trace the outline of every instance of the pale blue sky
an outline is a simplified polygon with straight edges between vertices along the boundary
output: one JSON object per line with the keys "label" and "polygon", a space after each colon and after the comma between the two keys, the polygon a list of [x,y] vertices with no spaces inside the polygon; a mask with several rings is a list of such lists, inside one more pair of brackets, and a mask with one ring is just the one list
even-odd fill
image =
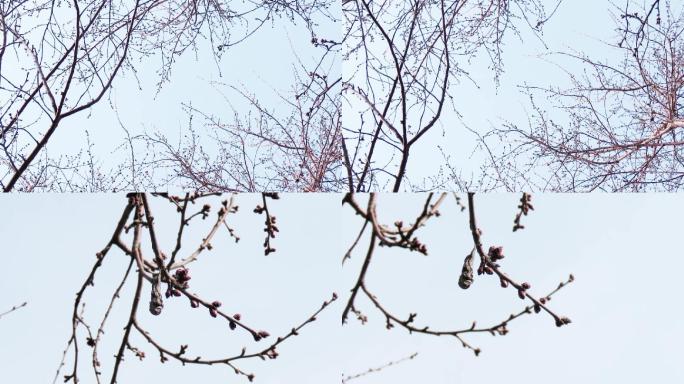
{"label": "pale blue sky", "polygon": [[[70,313],[75,293],[90,269],[96,253],[107,243],[126,201],[124,195],[33,195],[29,196],[2,196],[0,208],[4,216],[0,226],[4,270],[8,272],[1,284],[0,308],[19,300],[29,301],[26,308],[0,319],[0,358],[3,362],[0,382],[51,383],[70,332]],[[242,239],[236,245],[223,229],[212,243],[215,247],[191,267],[191,289],[210,299],[221,300],[226,311],[241,313],[245,323],[270,332],[273,340],[301,323],[338,289],[339,264],[336,258],[339,223],[327,214],[340,206],[338,199],[330,197],[310,200],[309,196],[293,195],[268,205],[277,219],[280,232],[272,244],[278,251],[265,258],[263,254],[263,217],[252,213],[261,195],[243,195],[235,198],[241,210],[228,221]],[[237,366],[256,373],[256,381],[263,384],[335,382],[339,378],[336,359],[331,359],[339,343],[339,307],[339,302],[319,316],[319,320],[304,328],[299,336],[279,347],[280,358],[269,361],[245,361]],[[146,327],[171,349],[177,349],[180,344],[190,344],[189,354],[218,357],[239,354],[242,346],[264,348],[263,342],[256,344],[243,334],[229,331],[226,323],[210,317],[206,311],[190,308],[187,299],[166,300],[163,315],[154,318],[147,310],[147,299],[140,305],[139,318]],[[119,382],[196,382],[247,383],[246,378],[236,376],[229,367],[182,367],[178,363],[170,361],[162,365],[156,352],[136,335],[132,341],[149,356],[142,363],[130,355],[125,361]],[[111,251],[88,297],[85,314],[92,324],[96,324],[129,261],[121,252]],[[112,356],[118,348],[135,283],[130,279],[127,292],[115,308],[100,352],[104,372],[111,372]],[[167,251],[175,242],[176,214],[157,200],[153,205],[160,242]],[[189,226],[185,257],[196,247],[211,225],[208,220]],[[88,359],[82,361],[82,383],[94,383]]]}
{"label": "pale blue sky", "polygon": [[[131,53],[131,59],[136,71],[127,70],[119,74],[106,98],[87,113],[82,113],[65,120],[50,141],[49,153],[56,157],[59,153],[74,154],[86,148],[88,131],[98,165],[105,170],[130,160],[130,150],[126,143],[125,127],[132,137],[145,134],[166,136],[173,146],[189,134],[189,116],[183,108],[183,104],[189,104],[204,113],[220,117],[226,123],[233,123],[233,107],[243,120],[253,110],[243,97],[228,87],[233,85],[247,94],[253,94],[266,109],[274,111],[276,116],[286,116],[291,112],[282,109],[283,103],[279,95],[290,98],[295,81],[295,72],[302,76],[320,60],[325,49],[311,45],[311,33],[299,18],[292,21],[277,17],[244,41],[223,51],[221,59],[215,59],[208,40],[199,38],[197,51],[188,50],[178,58],[172,67],[170,79],[157,93],[161,60],[157,53],[141,58],[139,54]],[[339,41],[341,26],[340,22],[318,15],[314,20],[317,24],[314,29],[318,37]],[[215,153],[212,129],[204,129],[205,119],[196,115],[193,128],[201,137],[206,150]],[[339,75],[341,62],[331,54],[322,69]],[[139,141],[136,145],[136,159],[141,162],[149,150]],[[334,5],[329,11],[332,16],[339,14]]]}
{"label": "pale blue sky", "polygon": [[[360,300],[358,307],[370,317],[369,323],[362,327],[352,320],[344,332],[347,341],[343,353],[347,358],[342,365],[344,373],[352,373],[418,352],[418,358],[352,382],[360,384],[383,383],[403,384],[425,382],[436,384],[523,382],[528,384],[680,382],[684,379],[684,370],[680,364],[684,356],[678,342],[684,338],[684,332],[677,324],[682,314],[678,292],[682,266],[679,219],[684,212],[683,197],[675,195],[533,195],[534,211],[522,220],[527,229],[515,233],[511,231],[519,195],[491,194],[476,197],[479,224],[483,232],[483,245],[503,245],[506,257],[501,266],[511,277],[531,283],[533,294],[544,295],[572,272],[577,280],[554,296],[550,306],[558,313],[570,317],[574,323],[559,329],[547,314],[533,315],[510,322],[508,335],[493,337],[487,334],[466,335],[464,339],[483,350],[478,358],[454,339],[412,335],[399,328],[384,330],[384,320],[368,300]],[[429,256],[380,249],[367,275],[368,286],[398,315],[406,318],[409,312],[417,312],[416,326],[430,325],[434,329],[465,328],[475,319],[482,326],[499,323],[509,314],[520,310],[524,306],[514,291],[500,289],[497,278],[477,277],[468,292],[458,288],[457,283],[463,258],[472,249],[466,213],[454,213],[454,202],[451,198],[442,210],[443,216],[428,224],[419,236],[428,246]],[[387,222],[414,217],[420,206],[416,197],[384,195],[378,202],[378,210]],[[350,287],[364,256],[362,247],[344,273],[345,284]],[[344,224],[360,221],[347,211]],[[344,231],[348,240],[354,236],[350,231]]]}
{"label": "pale blue sky", "polygon": [[[370,319],[363,327],[353,320],[340,329],[341,310],[363,260],[365,239],[341,271],[341,257],[362,224],[348,206],[340,207],[341,195],[324,195],[284,195],[271,205],[281,231],[273,243],[279,252],[263,257],[262,217],[250,212],[259,200],[257,195],[238,195],[240,211],[231,221],[242,240],[235,245],[222,230],[213,243],[215,248],[192,267],[192,289],[217,299],[276,336],[301,321],[335,290],[342,296],[340,301],[303,330],[299,337],[283,345],[278,360],[245,362],[240,365],[257,373],[256,383],[338,383],[342,372],[352,374],[419,351],[417,359],[355,381],[359,383],[417,383],[524,382],[528,383],[681,382],[684,371],[678,364],[684,357],[678,342],[684,335],[676,320],[682,316],[678,294],[682,266],[679,219],[684,213],[684,197],[676,195],[533,195],[534,212],[522,220],[527,228],[521,232],[510,232],[519,195],[500,194],[475,196],[485,245],[504,245],[506,257],[501,264],[512,277],[532,283],[531,293],[544,294],[573,272],[577,281],[557,294],[551,302],[552,309],[574,320],[571,325],[558,329],[545,314],[529,316],[510,323],[508,336],[466,335],[466,339],[483,350],[478,358],[453,340],[417,335],[409,336],[401,328],[385,331],[384,322],[368,301],[360,297],[357,305]],[[3,363],[2,382],[51,382],[69,334],[71,303],[98,250],[105,244],[126,201],[122,195],[5,195],[0,200],[4,220],[0,223],[4,276],[0,283],[0,311],[27,300],[28,306],[0,320],[0,359]],[[418,312],[417,323],[439,328],[468,326],[475,319],[482,325],[498,322],[524,305],[513,291],[499,288],[497,279],[477,277],[471,290],[463,291],[456,285],[462,261],[471,248],[465,212],[456,212],[453,197],[448,197],[440,216],[417,234],[428,245],[429,257],[400,250],[379,249],[368,273],[367,284],[397,315]],[[142,307],[140,320],[168,346],[190,343],[190,352],[214,357],[236,351],[245,339],[226,331],[224,324],[188,307],[186,300],[167,301],[162,317],[154,318]],[[247,382],[224,367],[185,367],[171,361],[161,366],[154,351],[136,335],[133,341],[149,355],[142,363],[129,356],[124,365],[121,382]],[[108,296],[127,262],[120,252],[111,252],[89,297],[86,313],[93,323],[103,307],[96,299]],[[380,195],[379,217],[390,224],[399,218],[408,222],[422,206],[422,195]],[[110,365],[120,337],[129,298],[120,301],[100,353],[103,361]],[[157,201],[153,204],[162,244],[170,248],[176,217]],[[187,244],[200,240],[209,223],[196,223]]]}
{"label": "pale blue sky", "polygon": [[[464,77],[456,84],[448,88],[454,102],[444,109],[436,126],[413,147],[407,173],[408,177],[402,188],[407,191],[429,188],[446,189],[466,189],[466,185],[458,185],[451,181],[439,186],[431,177],[438,176],[441,166],[446,163],[442,152],[450,157],[450,164],[465,183],[471,183],[470,190],[492,187],[477,184],[482,178],[481,165],[490,159],[485,148],[476,148],[479,139],[469,129],[483,135],[497,128],[502,128],[506,121],[516,124],[523,130],[528,130],[528,119],[532,111],[528,96],[518,88],[523,84],[545,87],[569,85],[569,79],[564,69],[579,74],[582,68],[579,63],[554,54],[560,52],[584,52],[596,60],[606,61],[619,65],[623,58],[624,51],[610,48],[605,43],[617,44],[619,37],[613,18],[625,4],[627,0],[564,0],[554,15],[544,26],[542,35],[543,43],[532,33],[523,20],[515,20],[520,32],[518,37],[508,29],[503,49],[504,72],[496,86],[489,56],[484,52],[471,61],[462,60],[456,64],[470,74],[471,80]],[[356,97],[350,96],[351,106],[345,102],[343,115],[357,123],[358,115],[347,111],[365,107]],[[678,15],[683,11],[684,2],[680,0],[671,0],[673,14]],[[631,0],[630,12],[640,11],[639,5],[652,2],[643,0]],[[553,121],[562,121],[567,117],[549,108]],[[497,140],[488,140],[489,144],[496,155],[501,155]],[[541,163],[534,171],[536,176],[544,176],[548,171]],[[557,0],[543,1],[549,14],[556,4]],[[542,107],[549,107],[540,96],[534,100]],[[529,186],[514,185],[513,190],[530,190]],[[388,158],[385,151],[385,157],[375,157],[379,164],[383,164]],[[447,174],[438,181],[448,180],[450,169],[441,168]],[[390,184],[381,186],[383,191],[392,189]],[[379,154],[388,149],[381,146]],[[666,2],[662,2],[663,16]],[[541,189],[544,185],[536,185],[535,189]],[[353,68],[342,66],[349,71]]]}
{"label": "pale blue sky", "polygon": [[[106,170],[120,163],[129,156],[129,149],[123,145],[126,135],[120,126],[118,118],[132,135],[162,133],[175,145],[188,131],[188,117],[181,107],[183,103],[189,104],[210,115],[220,116],[228,121],[232,118],[232,107],[246,114],[249,109],[243,98],[227,87],[216,83],[225,83],[255,94],[262,104],[279,113],[282,104],[276,94],[289,94],[297,55],[304,63],[313,64],[320,56],[322,50],[311,45],[310,34],[300,21],[296,25],[277,19],[272,25],[267,25],[246,41],[229,49],[217,65],[208,48],[206,41],[200,42],[197,53],[188,51],[175,62],[170,81],[157,93],[159,58],[153,55],[142,60],[135,58],[136,76],[130,71],[117,78],[110,95],[88,113],[66,119],[51,140],[49,150],[52,155],[76,153],[86,147],[85,130],[89,132],[99,164]],[[544,27],[542,44],[525,25],[520,26],[521,37],[509,32],[504,45],[504,71],[499,86],[495,86],[488,56],[484,54],[469,63],[457,63],[468,71],[477,85],[466,79],[450,88],[456,110],[463,116],[460,120],[454,113],[445,111],[437,127],[414,146],[405,188],[419,189],[436,185],[428,177],[437,175],[445,161],[439,148],[450,157],[450,163],[464,180],[477,182],[481,177],[480,165],[487,160],[486,151],[475,148],[477,139],[466,127],[483,134],[509,121],[526,128],[530,106],[526,96],[519,91],[518,86],[524,84],[544,86],[567,84],[567,76],[556,64],[561,63],[570,70],[579,68],[576,64],[555,56],[540,57],[553,52],[579,50],[599,59],[620,60],[622,52],[606,48],[604,42],[616,43],[616,26],[610,17],[625,0],[614,1],[565,0]],[[316,31],[320,36],[340,40],[343,23],[320,18]],[[197,116],[194,126],[203,137],[206,151],[215,151],[210,136],[214,131],[202,129],[203,121]],[[330,65],[330,74],[341,73],[345,65],[338,56]],[[348,123],[348,118],[359,119],[344,103],[345,126],[353,126],[357,122]],[[674,13],[680,12],[684,3],[680,0],[671,0]],[[139,144],[137,161],[150,150]],[[548,11],[556,5],[556,0],[548,0]],[[447,182],[444,188],[463,187]],[[340,14],[338,8],[329,10],[331,14]],[[543,175],[546,170],[541,167],[535,171]],[[119,112],[118,117],[113,113],[112,106]],[[562,120],[563,116],[553,116],[557,120]],[[635,7],[641,0],[631,2]]]}

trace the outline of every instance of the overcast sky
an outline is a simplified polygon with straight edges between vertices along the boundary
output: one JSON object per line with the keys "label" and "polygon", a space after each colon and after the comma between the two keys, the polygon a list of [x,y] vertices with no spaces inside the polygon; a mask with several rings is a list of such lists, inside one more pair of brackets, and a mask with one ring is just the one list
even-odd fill
{"label": "overcast sky", "polygon": [[[348,206],[340,206],[342,195],[285,195],[271,205],[281,230],[274,242],[277,253],[263,257],[263,217],[252,213],[259,196],[238,195],[239,213],[228,220],[242,239],[235,245],[224,230],[218,233],[213,249],[191,267],[191,288],[206,297],[221,300],[228,311],[237,311],[258,328],[279,336],[302,321],[336,290],[342,298],[295,338],[281,346],[278,360],[242,362],[239,367],[256,373],[256,383],[339,383],[341,373],[353,374],[417,352],[418,358],[350,382],[407,384],[412,383],[524,382],[528,383],[681,382],[684,372],[679,364],[684,357],[678,342],[684,335],[678,324],[682,313],[679,301],[682,261],[680,244],[684,197],[672,195],[534,195],[535,212],[522,220],[527,229],[512,234],[511,229],[519,195],[476,195],[477,212],[485,246],[503,245],[506,256],[501,267],[516,280],[530,282],[532,294],[543,295],[573,272],[577,281],[559,292],[550,303],[553,310],[572,319],[572,325],[558,329],[547,314],[525,316],[509,324],[509,335],[493,337],[487,334],[464,335],[467,341],[483,350],[479,358],[452,339],[410,334],[399,328],[386,331],[384,321],[368,300],[360,296],[356,306],[370,318],[363,326],[353,319],[341,328],[340,316],[347,294],[359,272],[367,243],[365,237],[341,271],[341,258],[362,224]],[[126,202],[123,195],[37,195],[0,197],[3,278],[0,282],[0,311],[27,300],[28,306],[0,319],[2,382],[51,382],[69,334],[73,298],[99,251],[106,243]],[[476,320],[483,326],[496,323],[525,306],[512,289],[502,290],[494,277],[478,277],[467,292],[456,286],[462,262],[471,248],[466,213],[458,211],[451,195],[441,210],[442,216],[429,222],[417,235],[428,245],[429,256],[393,249],[379,249],[368,271],[367,286],[400,318],[417,311],[416,323],[436,329],[464,328]],[[144,307],[139,310],[141,322],[171,349],[190,343],[189,354],[216,358],[238,352],[243,345],[254,347],[242,334],[228,332],[224,323],[209,317],[205,311],[191,309],[185,299],[167,300],[161,317],[152,317]],[[131,340],[149,356],[142,363],[129,354],[122,368],[120,382],[247,382],[226,367],[182,367],[173,360],[161,365],[154,350],[137,335]],[[86,299],[85,317],[95,324],[128,262],[122,253],[111,252]],[[110,371],[130,303],[133,283],[129,280],[99,350],[106,378]],[[378,208],[383,222],[410,221],[422,206],[423,195],[380,195]],[[176,229],[175,213],[160,201],[153,202],[161,244],[170,249]],[[211,223],[199,221],[190,227],[186,253],[201,239]],[[93,382],[88,360],[82,360],[83,382]]]}

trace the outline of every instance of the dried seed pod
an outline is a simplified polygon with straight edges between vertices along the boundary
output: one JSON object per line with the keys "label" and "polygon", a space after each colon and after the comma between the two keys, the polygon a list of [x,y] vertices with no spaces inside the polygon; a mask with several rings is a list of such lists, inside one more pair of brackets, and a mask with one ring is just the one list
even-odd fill
{"label": "dried seed pod", "polygon": [[461,276],[460,274],[458,285],[463,289],[468,289],[474,281],[474,277],[472,265],[473,256],[471,252],[471,254],[467,255],[464,261]]}
{"label": "dried seed pod", "polygon": [[156,316],[162,313],[163,305],[163,301],[161,291],[161,279],[159,273],[154,273],[152,277],[152,284],[151,297],[149,307],[150,313]]}

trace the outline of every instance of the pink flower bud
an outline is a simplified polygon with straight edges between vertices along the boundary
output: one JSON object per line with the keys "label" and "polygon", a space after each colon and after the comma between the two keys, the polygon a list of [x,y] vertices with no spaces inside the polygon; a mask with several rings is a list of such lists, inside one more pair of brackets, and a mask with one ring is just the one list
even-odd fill
{"label": "pink flower bud", "polygon": [[493,261],[496,261],[504,258],[503,251],[503,247],[499,246],[491,246],[489,249],[488,254],[489,258]]}

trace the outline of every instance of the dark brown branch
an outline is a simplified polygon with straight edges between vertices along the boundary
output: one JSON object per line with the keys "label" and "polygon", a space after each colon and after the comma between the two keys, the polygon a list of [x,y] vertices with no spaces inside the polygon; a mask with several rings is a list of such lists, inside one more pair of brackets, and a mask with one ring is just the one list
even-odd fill
{"label": "dark brown branch", "polygon": [[[503,258],[502,247],[491,247],[487,254],[484,250],[481,238],[482,233],[477,224],[474,203],[474,194],[468,193],[469,225],[474,245],[472,252],[466,257],[459,285],[465,289],[471,285],[474,277],[472,263],[474,257],[479,257],[480,263],[477,274],[497,274],[504,289],[510,285],[517,289],[520,298],[532,300],[533,305],[525,307],[520,313],[511,315],[505,320],[490,327],[477,328],[474,321],[471,327],[454,330],[434,330],[427,326],[415,326],[417,313],[409,313],[407,319],[396,316],[382,304],[380,299],[369,290],[367,283],[368,270],[377,242],[382,246],[403,248],[413,250],[408,244],[413,244],[417,241],[414,236],[416,230],[425,225],[429,218],[439,216],[438,208],[445,194],[432,205],[432,194],[428,195],[423,205],[423,209],[417,217],[415,223],[407,226],[401,221],[395,222],[393,230],[377,222],[377,194],[370,194],[367,208],[363,209],[352,194],[347,194],[343,201],[351,206],[354,211],[364,219],[364,226],[370,221],[372,229],[367,252],[357,280],[351,290],[351,294],[343,313],[342,322],[345,323],[350,312],[354,313],[362,324],[367,322],[367,318],[355,305],[360,292],[369,299],[385,319],[386,328],[391,329],[397,324],[411,333],[438,336],[450,336],[456,338],[464,347],[472,350],[477,356],[481,350],[469,344],[462,336],[465,334],[487,332],[493,335],[505,335],[508,331],[506,325],[524,314],[538,313],[543,309],[555,319],[558,326],[570,323],[568,318],[558,316],[546,306],[553,294],[574,280],[572,276],[547,295],[538,299],[528,293],[529,283],[518,284],[500,270],[499,261]],[[530,198],[526,193],[520,205],[529,204]],[[530,205],[525,209],[531,209]]]}
{"label": "dark brown branch", "polygon": [[506,288],[509,285],[517,289],[518,295],[521,299],[527,298],[533,302],[536,309],[541,308],[554,318],[555,323],[558,327],[571,323],[570,319],[566,317],[562,317],[556,314],[547,307],[543,302],[531,295],[528,291],[530,287],[530,283],[517,283],[502,271],[501,272],[499,264],[495,262],[503,257],[502,252],[500,247],[492,247],[487,255],[483,250],[481,240],[481,232],[477,225],[475,216],[474,193],[468,193],[468,202],[471,232],[476,251],[480,257],[481,263],[478,269],[478,274],[496,274],[501,281],[502,287]]}
{"label": "dark brown branch", "polygon": [[270,192],[264,192],[262,195],[262,205],[257,205],[253,212],[259,214],[265,213],[264,233],[265,231],[266,233],[265,239],[263,244],[264,248],[264,254],[267,256],[277,250],[271,246],[271,239],[276,237],[276,232],[280,232],[276,224],[276,217],[270,214],[267,202],[267,198],[278,200],[280,196],[276,193]]}
{"label": "dark brown branch", "polygon": [[529,211],[534,210],[534,209],[531,203],[531,195],[527,193],[523,193],[523,194],[520,200],[520,205],[518,206],[519,212],[515,215],[514,221],[513,232],[526,228],[521,223],[521,219],[523,215],[526,216],[528,215]]}

